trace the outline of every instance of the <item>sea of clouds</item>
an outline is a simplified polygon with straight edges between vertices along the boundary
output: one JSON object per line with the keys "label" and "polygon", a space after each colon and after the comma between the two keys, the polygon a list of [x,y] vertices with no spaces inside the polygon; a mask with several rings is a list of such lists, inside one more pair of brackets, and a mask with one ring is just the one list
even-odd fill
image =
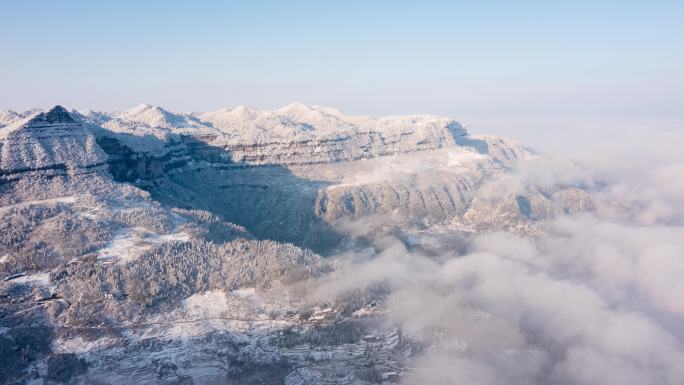
{"label": "sea of clouds", "polygon": [[579,184],[590,190],[596,207],[592,212],[558,217],[540,225],[544,235],[532,237],[492,232],[463,239],[463,246],[436,256],[412,252],[399,240],[384,243],[388,246],[373,256],[356,255],[339,258],[343,267],[320,283],[316,296],[326,298],[381,282],[392,289],[386,304],[392,321],[400,325],[405,333],[427,342],[431,346],[412,363],[410,374],[401,380],[407,384],[622,384],[684,384],[684,150],[684,132],[649,130],[621,130],[617,128],[583,136],[565,132],[566,139],[536,140],[537,150],[544,154],[543,160],[532,161],[513,174],[484,186],[483,193],[505,196],[532,184],[539,186],[559,184]]}

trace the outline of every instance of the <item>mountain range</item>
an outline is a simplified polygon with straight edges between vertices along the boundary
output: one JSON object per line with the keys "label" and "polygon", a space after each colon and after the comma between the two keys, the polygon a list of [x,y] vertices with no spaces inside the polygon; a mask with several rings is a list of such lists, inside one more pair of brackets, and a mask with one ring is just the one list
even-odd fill
{"label": "mountain range", "polygon": [[379,255],[397,241],[412,252],[431,257],[458,248],[464,239],[483,232],[508,232],[532,237],[543,232],[545,221],[559,215],[594,210],[591,196],[583,185],[533,182],[505,189],[509,176],[532,164],[547,161],[514,140],[470,133],[453,119],[423,115],[380,117],[348,116],[333,108],[292,104],[273,111],[241,107],[186,114],[144,104],[122,112],[76,111],[57,106],[48,110],[0,111],[0,304],[0,382],[7,383],[323,384],[328,383],[369,384],[395,382],[411,371],[415,360],[435,343],[412,333],[389,317],[385,301],[392,288],[380,285],[324,298],[316,292],[317,283],[334,275],[351,255]]}

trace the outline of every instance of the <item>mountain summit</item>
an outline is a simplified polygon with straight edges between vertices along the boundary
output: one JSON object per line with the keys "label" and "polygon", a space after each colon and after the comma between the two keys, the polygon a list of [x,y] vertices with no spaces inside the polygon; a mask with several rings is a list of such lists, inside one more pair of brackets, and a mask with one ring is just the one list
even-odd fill
{"label": "mountain summit", "polygon": [[70,113],[66,109],[59,105],[57,105],[46,112],[42,112],[33,117],[29,122],[29,124],[44,123],[48,123],[52,124],[59,123],[71,123],[75,122]]}

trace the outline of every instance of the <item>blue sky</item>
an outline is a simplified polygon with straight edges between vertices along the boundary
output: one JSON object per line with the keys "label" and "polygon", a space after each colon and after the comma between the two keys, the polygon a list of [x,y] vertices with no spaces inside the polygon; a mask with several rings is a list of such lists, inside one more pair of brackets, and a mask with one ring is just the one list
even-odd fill
{"label": "blue sky", "polygon": [[451,116],[471,126],[491,131],[504,127],[567,127],[597,124],[634,124],[682,127],[684,111],[684,1],[428,1],[108,1],[38,1],[0,0],[0,108],[23,109],[60,103],[70,108],[123,109],[146,101],[179,111],[204,110],[242,104],[271,109],[292,102],[335,106],[348,113],[369,114],[430,113]]}

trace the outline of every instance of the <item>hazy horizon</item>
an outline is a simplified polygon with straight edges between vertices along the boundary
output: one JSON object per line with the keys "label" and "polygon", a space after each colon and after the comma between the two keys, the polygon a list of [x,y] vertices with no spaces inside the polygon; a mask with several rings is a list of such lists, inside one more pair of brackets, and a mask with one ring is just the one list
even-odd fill
{"label": "hazy horizon", "polygon": [[672,129],[681,127],[684,120],[684,53],[684,27],[678,22],[684,7],[676,2],[575,2],[568,5],[495,2],[477,4],[432,1],[427,3],[387,2],[328,4],[305,2],[194,2],[190,4],[174,1],[139,4],[128,1],[106,4],[75,1],[58,2],[9,2],[4,8],[0,30],[5,56],[1,73],[0,109],[21,110],[58,104],[77,109],[121,110],[145,102],[176,111],[212,110],[231,105],[247,105],[262,109],[274,109],[293,102],[331,106],[353,115],[434,114],[451,117],[479,131],[564,129],[605,125]]}

